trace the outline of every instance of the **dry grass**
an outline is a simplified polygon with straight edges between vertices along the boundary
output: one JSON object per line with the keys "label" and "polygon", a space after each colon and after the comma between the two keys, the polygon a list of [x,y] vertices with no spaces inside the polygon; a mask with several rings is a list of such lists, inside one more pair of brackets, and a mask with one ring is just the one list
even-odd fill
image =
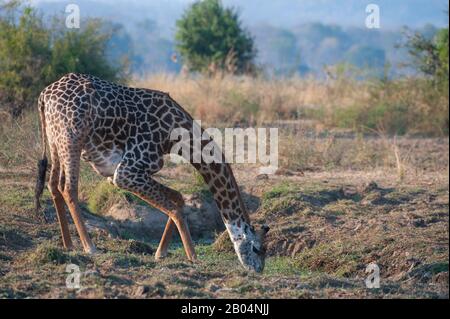
{"label": "dry grass", "polygon": [[[281,169],[277,174],[261,180],[257,165],[234,165],[234,171],[253,220],[258,224],[267,223],[272,227],[268,237],[268,257],[265,272],[261,275],[251,275],[242,270],[226,236],[220,236],[214,245],[196,243],[200,262],[194,265],[187,263],[182,248],[176,242],[167,260],[156,262],[151,254],[157,243],[129,241],[129,235],[113,239],[107,232],[96,229],[90,230],[100,252],[93,256],[82,255],[79,241],[75,239],[76,251],[68,253],[62,249],[58,224],[38,224],[33,216],[33,187],[35,163],[41,151],[37,112],[29,113],[14,121],[7,119],[0,126],[0,284],[0,298],[120,298],[192,298],[196,297],[231,298],[448,298],[448,197],[449,137],[429,138],[390,135],[389,124],[427,132],[432,116],[416,117],[431,105],[422,91],[406,90],[406,82],[392,87],[341,80],[325,83],[296,79],[270,81],[246,78],[185,78],[159,75],[135,84],[167,91],[197,118],[213,126],[260,124],[279,127],[279,150]],[[112,188],[83,163],[81,173],[80,196],[84,209],[101,213],[115,201],[127,199],[127,194]],[[204,188],[188,165],[166,165],[156,178],[185,194],[204,192]],[[374,117],[363,117],[381,108],[370,109],[373,99],[390,101],[384,105],[405,105],[418,109],[412,118],[403,108],[400,118],[413,122],[395,122],[396,114],[380,113],[384,126],[369,127],[369,135],[338,127],[358,128],[350,123],[370,123]],[[65,288],[65,264],[74,262],[89,274],[83,278],[83,290],[76,292]],[[382,287],[374,290],[366,289],[363,282],[365,265],[375,261],[381,267]],[[55,218],[49,193],[44,191],[43,202],[48,214]],[[71,232],[75,236],[75,227],[71,224]]]}
{"label": "dry grass", "polygon": [[176,99],[189,111],[199,118],[208,123],[224,122],[224,124],[241,122],[256,123],[272,122],[279,119],[290,119],[300,117],[303,109],[331,105],[338,91],[341,98],[337,103],[358,99],[366,93],[358,91],[356,87],[345,86],[344,91],[335,85],[325,85],[313,80],[303,80],[298,78],[265,80],[261,78],[222,76],[208,78],[203,76],[197,77],[183,77],[166,74],[158,74],[143,80],[135,80],[132,85],[157,89],[168,92]]}
{"label": "dry grass", "polygon": [[[360,82],[347,78],[338,78],[325,82],[302,78],[272,79],[228,76],[206,77],[187,77],[164,74],[158,74],[144,80],[134,80],[131,85],[162,90],[168,92],[197,119],[201,120],[205,126],[223,127],[252,125],[259,126],[275,126],[285,129],[282,138],[286,143],[284,149],[287,154],[294,144],[305,146],[301,159],[309,163],[312,157],[332,158],[332,165],[336,165],[340,156],[345,156],[338,148],[338,144],[346,144],[343,140],[335,137],[350,132],[363,132],[379,136],[386,143],[387,152],[400,156],[397,160],[400,169],[403,154],[397,152],[392,144],[391,133],[424,133],[443,136],[448,135],[448,92],[439,92],[420,79],[406,79],[394,81],[368,81]],[[37,112],[33,110],[15,119],[0,113],[0,168],[18,167],[34,170],[36,160],[40,152],[39,123]],[[365,156],[363,136],[355,137],[356,144],[362,150],[357,157],[360,161],[371,162],[373,158],[359,158]],[[321,139],[311,139],[312,135]]]}
{"label": "dry grass", "polygon": [[311,134],[281,131],[280,136],[279,150],[280,166],[285,169],[295,171],[320,171],[349,170],[362,171],[383,169],[388,170],[395,170],[397,176],[400,181],[407,173],[419,175],[425,171],[448,172],[449,161],[447,156],[442,156],[448,149],[448,138],[437,139],[429,138],[395,137],[389,137],[385,135],[366,137],[359,135],[342,136],[331,134],[323,136]]}
{"label": "dry grass", "polygon": [[[343,174],[335,171],[327,175],[310,171],[303,176],[272,176],[267,180],[257,180],[257,169],[235,168],[237,178],[244,191],[244,201],[254,196],[262,200],[259,209],[254,209],[250,217],[258,224],[267,223],[272,227],[267,239],[269,257],[263,274],[249,274],[241,268],[227,236],[220,236],[214,245],[196,242],[199,262],[195,264],[188,263],[179,242],[171,247],[169,258],[157,263],[151,254],[158,242],[143,242],[131,241],[126,237],[113,238],[103,231],[93,228],[90,232],[99,250],[98,254],[91,256],[83,254],[72,223],[70,227],[77,249],[72,252],[63,251],[57,223],[39,224],[27,215],[33,190],[5,184],[0,177],[0,184],[4,192],[0,193],[0,297],[7,298],[189,298],[197,297],[228,298],[448,298],[448,178],[441,176],[440,181],[432,184],[418,184],[419,179],[409,178],[400,184],[388,174],[375,177],[378,186],[366,185],[374,177],[362,172],[350,172]],[[85,274],[82,278],[83,290],[75,291],[65,288],[66,265],[70,263],[78,264]],[[381,267],[381,289],[368,289],[364,286],[365,266],[374,261]],[[160,173],[166,180],[187,181],[188,173],[169,167]],[[46,208],[52,210],[47,193]]]}
{"label": "dry grass", "polygon": [[[273,175],[267,180],[258,180],[256,168],[234,167],[237,179],[244,192],[244,201],[256,198],[262,202],[259,209],[253,208],[252,219],[259,224],[268,223],[271,227],[268,243],[269,258],[263,275],[250,275],[241,270],[235,254],[229,251],[230,241],[222,235],[215,245],[197,243],[196,247],[200,262],[194,265],[187,263],[181,246],[171,247],[169,258],[161,263],[155,261],[150,251],[157,247],[157,242],[131,243],[128,236],[113,238],[100,230],[90,230],[100,252],[93,257],[82,254],[73,223],[70,228],[78,250],[68,253],[62,249],[57,222],[46,225],[37,223],[32,217],[32,187],[9,184],[10,178],[0,178],[0,298],[189,298],[198,297],[221,298],[448,298],[448,179],[443,171],[431,172],[444,166],[448,142],[428,139],[419,144],[417,158],[408,157],[408,174],[410,165],[430,168],[416,177],[407,175],[401,182],[396,176],[395,155],[387,149],[386,154],[392,157],[389,167],[379,167],[384,173],[383,178],[373,174],[372,162],[360,161],[365,170],[345,170],[343,164],[351,161],[351,141],[344,142],[316,139],[310,155],[297,159],[306,163],[323,164],[322,154],[348,149],[350,154],[339,161],[333,160],[341,166],[327,168],[316,166],[317,172],[306,171],[304,176]],[[82,177],[83,197],[88,203],[95,200],[106,205],[110,199],[118,199],[115,191],[104,195],[113,196],[94,198],[102,189],[95,186],[98,180],[90,177],[86,169]],[[167,166],[160,174],[165,184],[185,185],[181,188],[193,187],[188,170]],[[82,280],[83,291],[72,291],[65,288],[65,265],[75,263],[88,273]],[[363,282],[365,265],[375,261],[382,269],[382,289],[366,289]],[[375,154],[377,149],[371,143],[382,147],[384,142],[360,140],[361,145]],[[400,154],[404,154],[415,142],[399,139],[397,143]],[[43,199],[48,213],[55,217],[47,191]],[[366,191],[364,185],[374,178],[381,187]],[[142,254],[142,245],[150,253]],[[297,166],[294,155],[290,163]],[[304,147],[309,145],[305,138]],[[436,183],[435,174],[440,176]]]}
{"label": "dry grass", "polygon": [[406,79],[391,81],[370,80],[360,81],[342,77],[324,82],[311,79],[303,79],[296,77],[285,79],[271,79],[227,76],[205,77],[186,77],[163,74],[158,74],[143,80],[134,80],[132,85],[166,91],[197,118],[210,125],[230,125],[239,123],[252,124],[272,123],[279,120],[312,119],[316,121],[317,129],[341,127],[361,131],[374,129],[394,133],[418,132],[436,135],[448,134],[448,92],[442,92],[422,79]]}
{"label": "dry grass", "polygon": [[36,112],[30,112],[25,114],[18,118],[14,119],[10,118],[1,123],[0,128],[0,169],[7,169],[13,167],[17,170],[25,171],[27,172],[34,171],[36,164],[38,158],[42,152],[41,147],[41,140],[39,132],[39,117],[36,109]]}

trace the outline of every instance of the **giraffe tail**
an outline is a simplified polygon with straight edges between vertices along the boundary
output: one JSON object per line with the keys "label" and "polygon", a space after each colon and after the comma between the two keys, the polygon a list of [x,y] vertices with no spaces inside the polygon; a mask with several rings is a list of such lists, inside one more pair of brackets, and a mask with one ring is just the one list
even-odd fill
{"label": "giraffe tail", "polygon": [[44,105],[43,100],[39,97],[39,111],[41,126],[41,141],[43,150],[41,159],[38,162],[37,175],[37,179],[35,187],[35,210],[36,216],[39,216],[39,212],[41,207],[40,202],[40,198],[43,192],[45,184],[45,180],[48,163],[46,152],[46,125],[45,120]]}

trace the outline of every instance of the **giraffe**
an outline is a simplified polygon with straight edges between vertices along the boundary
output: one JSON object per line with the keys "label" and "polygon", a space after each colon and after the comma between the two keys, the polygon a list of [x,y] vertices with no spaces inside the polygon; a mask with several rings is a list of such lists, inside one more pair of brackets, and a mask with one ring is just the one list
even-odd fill
{"label": "giraffe", "polygon": [[[96,253],[96,248],[89,235],[83,219],[78,200],[78,184],[81,159],[89,163],[97,173],[105,177],[114,185],[136,195],[169,216],[155,256],[157,260],[167,256],[168,246],[175,228],[179,232],[188,260],[196,262],[195,250],[183,212],[184,200],[180,193],[158,182],[152,176],[164,167],[163,155],[169,154],[174,142],[170,138],[171,132],[177,128],[188,129],[192,134],[194,122],[191,116],[167,93],[155,90],[127,87],[106,81],[91,75],[70,73],[43,89],[38,99],[43,150],[41,159],[38,163],[38,177],[35,190],[36,213],[40,208],[39,200],[45,186],[45,177],[48,163],[47,156],[47,140],[51,161],[51,166],[48,187],[55,207],[61,233],[63,246],[67,249],[73,249],[65,208],[67,206],[86,253]],[[269,229],[266,225],[256,228],[252,225],[231,168],[224,159],[219,163],[194,162],[190,156],[189,161],[201,175],[212,193],[239,260],[246,270],[259,272],[263,271],[265,256],[264,238]],[[211,141],[201,141],[202,147]]]}

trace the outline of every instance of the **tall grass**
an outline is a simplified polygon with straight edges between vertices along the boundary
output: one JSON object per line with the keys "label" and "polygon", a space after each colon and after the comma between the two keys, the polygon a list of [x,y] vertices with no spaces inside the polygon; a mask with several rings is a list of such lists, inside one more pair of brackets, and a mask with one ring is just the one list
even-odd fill
{"label": "tall grass", "polygon": [[28,111],[16,118],[6,115],[2,118],[0,115],[0,169],[4,169],[12,167],[20,168],[26,171],[33,172],[36,166],[37,160],[42,152],[41,147],[41,138],[39,132],[39,125],[40,121],[36,108],[35,112]]}
{"label": "tall grass", "polygon": [[395,80],[374,80],[358,81],[351,78],[340,77],[326,81],[320,81],[295,77],[287,79],[271,79],[228,76],[206,77],[187,77],[165,74],[157,74],[143,80],[134,80],[132,85],[166,91],[197,118],[211,125],[261,124],[281,120],[291,120],[296,119],[313,120],[319,128],[343,128],[361,132],[378,130],[392,134],[419,133],[431,135],[448,135],[449,114],[448,103],[448,91],[437,88],[424,79],[416,78],[407,78]]}
{"label": "tall grass", "polygon": [[[201,119],[204,125],[220,127],[246,125],[259,125],[276,126],[280,128],[280,160],[283,167],[306,169],[318,169],[384,167],[396,167],[399,176],[404,175],[407,163],[412,162],[414,167],[431,166],[442,167],[448,165],[448,158],[429,152],[430,161],[422,165],[422,159],[414,157],[414,147],[428,147],[440,154],[439,147],[448,147],[447,137],[442,144],[414,139],[392,138],[405,133],[418,133],[439,136],[448,136],[448,92],[439,91],[424,80],[411,78],[393,81],[356,81],[349,78],[339,78],[325,82],[299,78],[273,79],[228,76],[216,77],[188,77],[163,74],[156,74],[144,80],[134,80],[130,85],[157,89],[168,92],[197,119]],[[16,119],[0,113],[0,169],[6,170],[17,169],[34,172],[37,159],[41,151],[38,113],[34,108]],[[91,177],[90,169],[82,169],[82,175],[94,184],[98,182],[97,178]],[[362,132],[374,133],[368,139]]]}

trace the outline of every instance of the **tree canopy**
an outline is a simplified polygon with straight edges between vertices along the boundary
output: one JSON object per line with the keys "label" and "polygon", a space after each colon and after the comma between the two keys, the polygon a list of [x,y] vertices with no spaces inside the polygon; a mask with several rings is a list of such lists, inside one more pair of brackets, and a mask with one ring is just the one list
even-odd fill
{"label": "tree canopy", "polygon": [[250,72],[254,66],[254,59],[256,55],[253,39],[247,31],[242,26],[240,21],[238,12],[232,8],[225,8],[220,0],[204,0],[196,2],[189,7],[183,15],[181,19],[177,21],[177,30],[176,34],[177,48],[188,67],[191,71],[208,72],[213,73],[217,71],[223,71],[231,73],[241,73]]}
{"label": "tree canopy", "polygon": [[35,104],[36,99],[41,90],[47,85],[67,73],[72,72],[89,73],[110,80],[120,80],[123,75],[124,65],[112,65],[106,54],[107,44],[112,34],[102,27],[103,23],[99,20],[92,19],[83,21],[81,29],[65,29],[63,21],[55,20],[50,28],[45,25],[42,18],[34,8],[22,5],[20,1],[11,1],[4,3],[0,3],[0,108],[15,116],[19,115],[24,109]]}

